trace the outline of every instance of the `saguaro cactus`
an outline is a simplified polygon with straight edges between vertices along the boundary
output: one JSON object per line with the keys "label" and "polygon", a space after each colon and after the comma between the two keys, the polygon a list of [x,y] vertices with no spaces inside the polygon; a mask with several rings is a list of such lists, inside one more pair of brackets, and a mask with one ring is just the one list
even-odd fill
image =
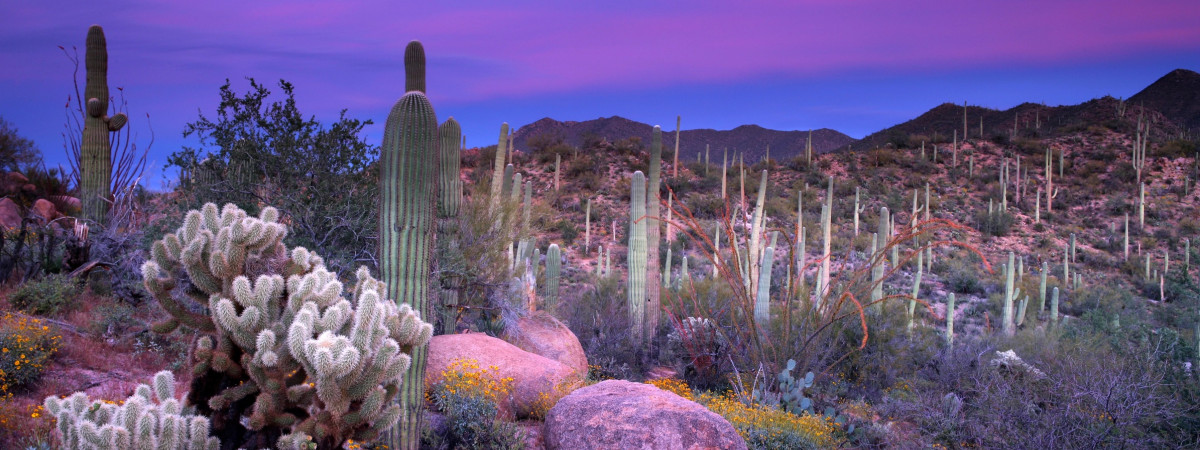
{"label": "saguaro cactus", "polygon": [[561,269],[561,252],[558,244],[551,244],[548,248],[546,254],[546,284],[544,297],[545,299],[545,309],[553,315],[556,311],[558,301]]}
{"label": "saguaro cactus", "polygon": [[492,179],[490,187],[490,197],[489,212],[492,214],[499,205],[501,201],[502,191],[503,185],[510,181],[511,173],[505,174],[505,155],[509,125],[505,121],[501,127],[499,138],[495,154]]}
{"label": "saguaro cactus", "polygon": [[646,328],[652,337],[658,325],[660,316],[661,268],[659,260],[659,251],[662,222],[660,215],[660,189],[662,154],[662,134],[660,126],[654,126],[653,131],[653,136],[650,155],[646,205],[647,213],[647,234],[648,252],[647,267],[649,271],[646,285],[648,302],[646,308]]}
{"label": "saguaro cactus", "polygon": [[1003,267],[1003,271],[1005,278],[1005,288],[1003,312],[1003,330],[1006,335],[1011,336],[1015,334],[1014,311],[1014,301],[1020,294],[1020,289],[1014,286],[1016,268],[1015,267],[1015,256],[1013,252],[1009,252],[1008,263]]}
{"label": "saguaro cactus", "polygon": [[439,140],[439,167],[438,216],[437,227],[440,238],[437,243],[438,255],[438,264],[441,288],[439,293],[443,332],[453,332],[457,316],[457,308],[462,279],[457,274],[465,264],[459,242],[459,210],[462,198],[462,184],[460,176],[461,154],[461,127],[452,116],[438,128]]}
{"label": "saguaro cactus", "polygon": [[110,117],[107,113],[109,108],[109,93],[107,81],[108,56],[106,46],[106,39],[102,28],[98,25],[94,25],[89,28],[86,43],[85,63],[86,71],[84,126],[80,150],[81,202],[84,219],[99,222],[104,222],[111,199],[111,173],[112,169],[110,133],[120,130],[127,122],[127,117],[123,112]]}
{"label": "saguaro cactus", "polygon": [[761,331],[765,331],[768,325],[769,319],[769,300],[771,277],[771,273],[774,257],[774,247],[767,247],[763,252],[761,263],[761,270],[758,277],[756,297],[755,296],[754,314],[755,322]]}
{"label": "saguaro cactus", "polygon": [[954,333],[955,309],[955,293],[950,293],[947,300],[946,311],[946,336],[947,345],[953,345]]}
{"label": "saguaro cactus", "polygon": [[[435,230],[433,209],[436,202],[437,177],[437,121],[434,109],[423,92],[412,90],[403,95],[393,107],[386,121],[380,159],[379,237],[378,257],[382,280],[387,286],[386,298],[408,304],[423,317],[430,317],[430,254],[433,247]],[[386,443],[391,448],[416,448],[419,442],[424,401],[424,377],[426,348],[413,349],[412,369],[405,374],[399,397],[401,412],[400,422],[387,433]],[[419,42],[413,41],[406,50],[406,70],[410,78],[419,75],[407,67],[423,67],[423,49]],[[424,85],[414,80],[406,81],[406,86]]]}
{"label": "saguaro cactus", "polygon": [[647,269],[646,182],[644,174],[640,171],[635,171],[632,176],[631,184],[630,223],[628,241],[628,269],[627,292],[629,312],[633,326],[632,332],[634,336],[634,340],[640,345],[644,335],[647,286]]}

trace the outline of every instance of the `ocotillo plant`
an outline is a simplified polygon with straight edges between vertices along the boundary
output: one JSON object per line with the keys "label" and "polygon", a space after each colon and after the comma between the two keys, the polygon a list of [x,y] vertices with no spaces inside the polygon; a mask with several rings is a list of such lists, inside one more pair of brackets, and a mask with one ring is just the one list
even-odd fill
{"label": "ocotillo plant", "polygon": [[661,277],[659,255],[662,221],[660,217],[660,191],[662,152],[662,135],[661,128],[656,125],[653,129],[653,135],[650,155],[646,205],[647,224],[645,222],[648,254],[646,292],[647,303],[645,312],[646,318],[645,326],[652,337],[659,324],[660,310]]}
{"label": "ocotillo plant", "polygon": [[631,184],[630,223],[628,241],[628,278],[627,283],[628,311],[633,325],[632,332],[635,342],[640,346],[643,339],[644,333],[647,286],[647,249],[646,184],[645,177],[641,171],[635,171],[632,176]]}
{"label": "ocotillo plant", "polygon": [[459,246],[459,211],[462,198],[462,184],[460,176],[461,154],[461,125],[452,117],[438,127],[439,141],[439,162],[438,221],[437,260],[441,288],[439,293],[443,333],[453,332],[457,314],[457,307],[462,281],[459,275],[465,267],[462,250]]}
{"label": "ocotillo plant", "polygon": [[86,82],[84,96],[86,103],[83,133],[80,149],[80,189],[83,217],[90,221],[103,222],[107,214],[112,195],[110,183],[112,169],[111,148],[109,133],[119,131],[126,123],[128,118],[124,113],[108,116],[110,98],[107,81],[108,56],[106,46],[106,39],[102,28],[98,25],[94,25],[89,28],[86,43],[85,63],[86,67]]}
{"label": "ocotillo plant", "polygon": [[[407,91],[394,105],[386,121],[380,153],[379,246],[379,260],[382,282],[387,284],[386,298],[411,306],[422,317],[429,317],[431,312],[429,299],[430,253],[434,245],[435,227],[432,208],[436,203],[437,173],[437,119],[432,105],[421,91]],[[385,441],[390,449],[415,449],[419,441],[424,404],[425,347],[412,350],[412,370],[405,374],[399,395],[401,415],[398,425],[387,432]],[[423,53],[422,46],[417,43],[406,48],[405,62],[414,61],[414,67],[422,67]],[[406,80],[406,86],[418,86],[424,83]],[[424,76],[407,70],[411,77]]]}

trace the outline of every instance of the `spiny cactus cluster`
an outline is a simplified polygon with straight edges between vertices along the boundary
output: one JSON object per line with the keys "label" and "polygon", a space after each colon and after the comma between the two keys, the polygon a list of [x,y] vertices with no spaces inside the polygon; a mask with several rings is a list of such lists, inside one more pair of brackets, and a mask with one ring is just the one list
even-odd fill
{"label": "spiny cactus cluster", "polygon": [[280,242],[287,232],[274,208],[266,207],[256,219],[231,203],[218,212],[216,205],[210,203],[188,213],[181,228],[153,244],[152,258],[141,267],[146,288],[172,316],[167,322],[156,326],[156,331],[169,332],[182,325],[202,331],[192,355],[193,388],[188,400],[198,406],[200,413],[239,418],[238,422],[224,424],[269,434],[268,430],[291,431],[288,441],[314,441],[323,445],[339,445],[347,439],[371,440],[397,420],[401,411],[394,401],[414,348],[427,343],[433,331],[408,304],[398,306],[384,296],[386,284],[371,277],[366,268],[359,268],[351,299],[343,298],[343,284],[324,265],[321,257],[300,246],[290,251]]}
{"label": "spiny cactus cluster", "polygon": [[196,415],[175,398],[175,381],[171,371],[161,371],[153,376],[153,387],[142,384],[121,404],[89,399],[85,393],[78,392],[66,398],[48,397],[44,400],[44,407],[56,420],[56,437],[63,448],[88,450],[93,449],[161,449],[202,450],[219,449],[220,443],[218,439],[209,435],[210,425],[208,418]]}

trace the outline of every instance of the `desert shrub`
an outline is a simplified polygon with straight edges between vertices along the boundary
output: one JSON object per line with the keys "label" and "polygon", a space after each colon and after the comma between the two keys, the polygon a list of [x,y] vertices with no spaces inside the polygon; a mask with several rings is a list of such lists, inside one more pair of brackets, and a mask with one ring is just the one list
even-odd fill
{"label": "desert shrub", "polygon": [[497,405],[508,396],[512,389],[513,378],[499,378],[497,367],[480,368],[475,360],[456,360],[441,373],[443,379],[433,386],[430,395],[434,404],[447,418],[445,433],[423,436],[423,443],[434,448],[471,448],[512,449],[523,448],[523,431],[513,423],[499,420],[500,410]]}
{"label": "desert shrub", "polygon": [[79,288],[74,279],[64,274],[50,274],[38,280],[24,283],[9,296],[8,300],[12,306],[32,314],[43,315],[51,315],[72,310],[76,305],[76,300],[79,294]]}
{"label": "desert shrub", "polygon": [[974,218],[976,228],[983,234],[999,237],[1008,235],[1015,218],[1009,213],[1005,211],[997,211],[989,212],[985,210],[981,210],[975,213]]}
{"label": "desert shrub", "polygon": [[39,379],[45,368],[46,363],[57,351],[61,342],[61,336],[40,319],[33,318],[6,313],[0,320],[0,396],[6,395],[16,389],[30,385]]}
{"label": "desert shrub", "polygon": [[673,393],[689,400],[693,400],[695,397],[691,389],[685,381],[675,378],[659,378],[645,382],[662,390]]}
{"label": "desert shrub", "polygon": [[1152,157],[1163,157],[1171,159],[1175,159],[1194,156],[1197,150],[1196,142],[1184,140],[1173,140],[1167,142],[1160,146],[1148,148],[1147,153]]}
{"label": "desert shrub", "polygon": [[[631,328],[623,284],[619,275],[598,279],[591,288],[584,291],[576,301],[570,303],[567,309],[567,324],[574,334],[578,337],[590,363],[597,366],[595,370],[598,379],[615,378],[628,378],[640,365],[632,343]],[[613,255],[613,259],[618,259],[619,255]]]}
{"label": "desert shrub", "polygon": [[732,394],[719,395],[710,393],[706,393],[697,398],[698,402],[729,421],[746,442],[748,449],[821,449],[838,447],[840,427],[830,419],[823,416],[805,413],[797,415],[775,408],[747,403]]}
{"label": "desert shrub", "polygon": [[938,272],[946,274],[944,279],[948,288],[954,292],[968,294],[981,294],[985,292],[985,288],[978,276],[979,272],[979,268],[977,263],[972,264],[964,261],[958,258],[947,260],[945,269]]}

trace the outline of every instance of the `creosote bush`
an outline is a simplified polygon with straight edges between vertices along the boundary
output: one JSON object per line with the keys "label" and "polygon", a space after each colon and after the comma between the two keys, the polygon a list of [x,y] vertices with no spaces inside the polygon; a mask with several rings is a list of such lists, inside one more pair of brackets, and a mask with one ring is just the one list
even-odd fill
{"label": "creosote bush", "polygon": [[64,274],[50,274],[38,280],[24,283],[9,295],[8,299],[12,306],[32,314],[43,315],[54,315],[72,310],[76,305],[76,300],[80,292],[79,287],[74,279]]}

